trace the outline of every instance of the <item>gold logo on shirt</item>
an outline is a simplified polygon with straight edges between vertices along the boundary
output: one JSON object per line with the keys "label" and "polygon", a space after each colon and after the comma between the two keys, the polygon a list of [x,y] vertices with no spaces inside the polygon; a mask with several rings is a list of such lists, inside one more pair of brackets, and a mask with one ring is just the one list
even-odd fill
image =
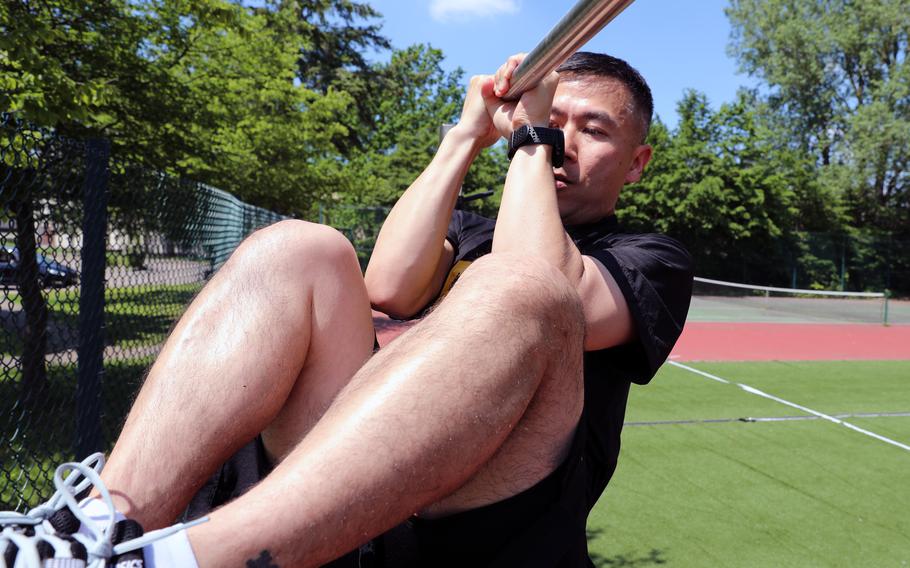
{"label": "gold logo on shirt", "polygon": [[458,260],[450,270],[438,297],[437,302],[441,300],[445,297],[458,280],[464,271],[469,267],[472,261],[467,260]]}

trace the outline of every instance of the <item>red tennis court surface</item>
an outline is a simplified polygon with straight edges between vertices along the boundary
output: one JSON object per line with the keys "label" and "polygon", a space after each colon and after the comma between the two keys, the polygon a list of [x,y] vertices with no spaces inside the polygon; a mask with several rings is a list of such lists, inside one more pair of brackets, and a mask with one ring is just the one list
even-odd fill
{"label": "red tennis court surface", "polygon": [[[727,323],[701,322],[690,322],[686,326],[680,339],[670,355],[672,359],[680,361],[708,360],[719,361],[815,360],[910,360],[910,325],[885,326],[873,324]],[[384,346],[413,324],[392,320],[378,312],[374,312],[374,321],[380,345]]]}
{"label": "red tennis court surface", "polygon": [[671,354],[672,359],[682,361],[703,360],[726,361],[804,360],[897,360],[910,359],[910,325],[885,326],[872,324],[733,323],[689,322]]}
{"label": "red tennis court surface", "polygon": [[384,346],[403,332],[417,321],[400,321],[391,319],[383,313],[373,310],[373,321],[377,336],[378,341],[380,346]]}

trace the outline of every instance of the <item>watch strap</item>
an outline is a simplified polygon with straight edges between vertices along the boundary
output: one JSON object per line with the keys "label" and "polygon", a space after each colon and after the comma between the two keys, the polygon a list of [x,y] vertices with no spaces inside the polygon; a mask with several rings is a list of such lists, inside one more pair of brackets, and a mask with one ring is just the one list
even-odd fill
{"label": "watch strap", "polygon": [[523,146],[534,144],[546,144],[552,146],[552,163],[553,167],[558,167],[562,166],[564,159],[564,135],[562,129],[543,127],[535,127],[531,125],[524,125],[512,131],[509,140],[508,158],[512,159],[518,149]]}

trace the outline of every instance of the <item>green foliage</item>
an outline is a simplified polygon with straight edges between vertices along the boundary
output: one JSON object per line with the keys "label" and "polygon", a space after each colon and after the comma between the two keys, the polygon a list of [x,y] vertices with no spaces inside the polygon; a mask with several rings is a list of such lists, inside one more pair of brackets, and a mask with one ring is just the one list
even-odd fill
{"label": "green foliage", "polygon": [[683,240],[696,257],[698,273],[730,279],[811,287],[860,289],[907,288],[910,256],[889,244],[910,237],[910,62],[907,57],[910,38],[910,0],[873,0],[859,3],[848,0],[732,0],[727,12],[733,27],[731,51],[745,71],[765,82],[757,91],[740,91],[736,100],[712,112],[704,96],[689,92],[679,104],[679,126],[672,132],[658,122],[650,135],[656,154],[641,183],[627,189],[620,201],[619,215],[635,229],[664,231]]}
{"label": "green foliage", "polygon": [[[388,63],[369,64],[363,52],[390,48],[375,20],[379,15],[367,4],[344,0],[278,0],[248,8],[226,0],[105,0],[90,3],[60,0],[39,3],[17,0],[0,5],[0,108],[73,137],[107,137],[121,162],[180,175],[230,191],[242,199],[282,213],[312,215],[317,202],[384,204],[394,201],[428,162],[438,142],[437,126],[456,119],[462,100],[461,72],[447,73],[442,70],[443,53],[426,45],[394,51]],[[493,189],[501,185],[501,151],[485,155],[469,175],[466,190]],[[121,183],[125,202],[136,197]]]}
{"label": "green foliage", "polygon": [[733,0],[727,12],[734,29],[732,53],[737,56],[744,70],[764,80],[769,88],[768,102],[783,118],[787,137],[813,156],[821,168],[820,176],[843,196],[854,224],[910,233],[910,61],[907,54],[910,41],[910,0],[870,0],[859,2],[848,0]]}
{"label": "green foliage", "polygon": [[332,139],[346,134],[351,120],[349,95],[338,92],[317,93],[301,85],[295,75],[301,44],[295,33],[296,15],[288,8],[250,10],[224,0],[166,0],[79,2],[60,0],[38,3],[16,0],[0,7],[0,82],[3,86],[0,104],[30,120],[76,137],[105,137],[111,140],[115,154],[132,163],[180,174],[227,189],[245,198],[282,211],[299,211],[328,194],[328,188],[345,186]]}
{"label": "green foliage", "polygon": [[352,72],[360,76],[372,76],[374,70],[362,54],[370,49],[385,50],[390,49],[390,43],[381,33],[381,25],[372,21],[381,15],[367,4],[344,0],[292,0],[273,3],[272,8],[283,7],[294,12],[297,17],[296,34],[302,38],[298,62],[298,75],[309,88],[326,92],[330,85],[336,85]]}
{"label": "green foliage", "polygon": [[[819,186],[801,169],[804,165],[792,150],[775,146],[775,139],[753,95],[743,90],[733,103],[724,105],[716,112],[712,111],[704,95],[689,91],[678,105],[679,125],[672,133],[661,121],[654,121],[648,142],[654,147],[654,157],[641,182],[626,189],[620,199],[618,214],[627,226],[640,230],[657,230],[680,238],[695,255],[700,274],[741,278],[750,278],[750,273],[730,275],[730,268],[750,266],[750,272],[768,271],[774,259],[767,253],[775,251],[784,256],[790,255],[794,231],[803,223],[813,223],[813,229],[830,227],[836,220],[836,210],[822,205]],[[813,216],[802,218],[797,205],[803,202],[821,204]]]}
{"label": "green foliage", "polygon": [[[462,70],[447,74],[442,68],[443,54],[437,49],[424,45],[416,45],[406,49],[394,51],[389,62],[375,65],[366,76],[343,71],[337,87],[346,91],[357,101],[362,122],[349,138],[342,143],[342,148],[349,151],[349,169],[359,185],[340,199],[346,203],[391,205],[416,178],[432,158],[439,143],[439,126],[457,121],[462,106],[464,89],[461,85]],[[470,170],[464,185],[465,193],[501,189],[507,165],[501,150],[488,150],[481,155]]]}
{"label": "green foliage", "polygon": [[111,1],[87,3],[75,0],[55,0],[48,2],[5,2],[0,5],[0,109],[18,111],[43,124],[53,124],[64,121],[103,123],[107,117],[100,115],[97,109],[111,98],[115,87],[102,75],[87,70],[118,63],[119,55],[126,55],[121,44],[136,36],[136,28],[126,15],[125,2]]}
{"label": "green foliage", "polygon": [[293,14],[287,11],[249,13],[235,7],[236,21],[230,26],[200,31],[181,63],[170,71],[176,83],[188,86],[186,110],[193,113],[171,129],[185,150],[163,161],[176,163],[177,170],[199,181],[234,192],[243,199],[282,212],[306,210],[310,203],[327,195],[329,187],[342,186],[332,139],[345,134],[352,119],[348,109],[352,100],[344,94],[332,91],[321,95],[295,82],[295,67],[299,45],[294,35]]}
{"label": "green foliage", "polygon": [[[105,137],[113,144],[111,223],[128,233],[165,232],[176,241],[192,219],[130,213],[132,203],[147,203],[163,213],[175,209],[180,176],[227,190],[246,201],[286,214],[315,218],[320,207],[326,218],[345,222],[357,242],[368,246],[379,217],[365,215],[365,229],[347,225],[355,208],[389,206],[420,173],[438,147],[438,125],[457,120],[463,97],[463,73],[443,71],[443,52],[424,44],[393,50],[382,33],[380,15],[368,3],[351,0],[267,0],[246,5],[232,0],[11,0],[0,4],[0,108],[74,138]],[[656,152],[643,180],[623,193],[618,214],[633,229],[662,231],[681,238],[696,255],[700,274],[789,285],[798,264],[804,285],[878,286],[850,269],[860,264],[893,268],[899,286],[910,287],[910,257],[889,247],[858,244],[886,242],[879,231],[894,235],[898,243],[910,237],[910,64],[907,57],[910,28],[910,0],[732,0],[727,12],[734,29],[731,50],[745,70],[765,82],[757,92],[742,91],[733,102],[713,111],[703,95],[689,92],[679,103],[680,121],[674,132],[656,120],[649,139]],[[467,174],[463,193],[495,192],[493,197],[464,207],[495,215],[508,163],[502,145],[484,151]],[[0,157],[0,163],[19,169],[52,154],[33,144],[42,137],[19,133]],[[840,248],[813,246],[814,233],[830,233]],[[383,62],[371,63],[366,55],[372,52]]]}
{"label": "green foliage", "polygon": [[490,197],[469,201],[463,207],[489,217],[496,217],[501,201],[506,174],[508,170],[509,162],[507,155],[507,145],[502,139],[500,142],[482,152],[473,163],[467,174],[463,187],[463,194],[468,197],[473,195],[488,192],[494,193]]}
{"label": "green foliage", "polygon": [[404,50],[395,51],[387,64],[377,64],[368,76],[347,73],[339,86],[347,90],[361,106],[362,121],[348,147],[352,150],[349,167],[356,172],[362,183],[355,192],[344,197],[347,202],[369,204],[390,204],[413,181],[430,160],[438,143],[438,126],[445,122],[453,122],[460,107],[462,89],[458,83],[462,73],[447,74],[441,69],[442,53],[427,46],[418,45]]}

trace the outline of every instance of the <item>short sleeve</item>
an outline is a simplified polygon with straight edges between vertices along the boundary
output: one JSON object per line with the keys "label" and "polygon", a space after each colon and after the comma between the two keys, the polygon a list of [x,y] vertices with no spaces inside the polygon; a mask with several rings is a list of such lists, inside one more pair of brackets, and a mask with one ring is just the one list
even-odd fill
{"label": "short sleeve", "polygon": [[455,250],[455,254],[457,257],[459,250],[459,244],[462,240],[463,224],[463,212],[459,210],[454,210],[453,214],[447,229],[446,238],[453,246]]}
{"label": "short sleeve", "polygon": [[454,210],[447,232],[446,237],[455,249],[455,262],[462,260],[472,261],[490,252],[492,247],[492,240],[496,221],[467,211]]}
{"label": "short sleeve", "polygon": [[606,246],[591,247],[583,253],[600,261],[616,281],[626,300],[637,331],[637,341],[597,352],[597,359],[606,358],[604,362],[622,371],[633,382],[646,385],[668,357],[682,331],[690,304],[694,272],[692,258],[682,245],[670,237],[656,234],[614,235]]}

